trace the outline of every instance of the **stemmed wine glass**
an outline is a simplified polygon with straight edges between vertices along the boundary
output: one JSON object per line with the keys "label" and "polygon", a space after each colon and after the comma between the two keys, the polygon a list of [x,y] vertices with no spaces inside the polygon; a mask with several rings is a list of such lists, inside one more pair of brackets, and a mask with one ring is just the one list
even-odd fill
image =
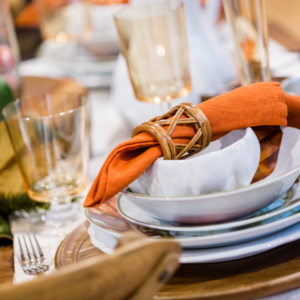
{"label": "stemmed wine glass", "polygon": [[46,235],[65,235],[68,231],[68,223],[77,218],[77,212],[71,204],[71,200],[73,196],[82,192],[87,187],[88,179],[89,141],[87,113],[87,101],[85,96],[77,94],[57,93],[50,93],[37,98],[31,98],[19,99],[6,105],[2,112],[18,165],[21,172],[26,191],[32,200],[51,203],[50,211],[37,222],[32,224],[32,231]]}
{"label": "stemmed wine glass", "polygon": [[134,5],[127,5],[118,12],[115,16],[115,22],[117,27],[122,53],[125,57],[136,98],[141,101],[159,103],[166,101],[170,110],[170,104],[172,99],[185,96],[191,91],[190,78],[188,64],[188,55],[187,38],[185,26],[185,16],[183,3],[175,0],[169,1],[155,1]]}
{"label": "stemmed wine glass", "polygon": [[265,0],[223,0],[224,7],[227,21],[230,27],[231,34],[234,45],[241,76],[242,85],[246,85],[258,82],[262,82],[271,81],[271,75],[269,65],[268,42],[268,31]]}

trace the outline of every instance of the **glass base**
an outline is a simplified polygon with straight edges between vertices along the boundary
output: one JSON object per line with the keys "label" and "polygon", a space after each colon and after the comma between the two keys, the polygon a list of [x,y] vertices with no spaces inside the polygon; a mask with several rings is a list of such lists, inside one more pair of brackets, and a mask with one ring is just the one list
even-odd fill
{"label": "glass base", "polygon": [[77,218],[78,214],[77,210],[71,202],[66,204],[62,204],[56,205],[52,204],[49,211],[45,214],[41,215],[40,218],[35,218],[35,220],[31,220],[31,230],[37,234],[45,236],[66,236],[70,232],[70,228]]}

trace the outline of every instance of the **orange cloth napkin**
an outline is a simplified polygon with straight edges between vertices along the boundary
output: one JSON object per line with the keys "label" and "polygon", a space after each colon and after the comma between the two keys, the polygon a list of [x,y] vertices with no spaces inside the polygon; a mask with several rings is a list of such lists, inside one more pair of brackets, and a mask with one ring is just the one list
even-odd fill
{"label": "orange cloth napkin", "polygon": [[[236,89],[211,99],[198,105],[198,106],[204,113],[209,121],[214,141],[229,132],[236,129],[266,125],[272,125],[289,126],[300,128],[300,98],[287,95],[284,93],[279,83],[272,82],[268,83],[258,83]],[[113,150],[106,160],[92,186],[88,194],[84,203],[85,207],[100,205],[126,187],[143,173],[155,160],[163,155],[161,148],[156,140],[149,133],[142,133],[127,141],[122,143]],[[190,140],[195,133],[194,126],[177,126],[171,135],[175,143],[186,142]]]}
{"label": "orange cloth napkin", "polygon": [[[15,19],[15,25],[20,28],[34,28],[39,26],[40,20],[39,13],[37,5],[39,4],[34,1],[30,3],[19,13]],[[73,3],[69,0],[42,0],[42,4],[47,13],[57,10],[61,7],[65,6]],[[109,5],[124,4],[129,3],[129,0],[85,0],[91,4],[100,5]]]}

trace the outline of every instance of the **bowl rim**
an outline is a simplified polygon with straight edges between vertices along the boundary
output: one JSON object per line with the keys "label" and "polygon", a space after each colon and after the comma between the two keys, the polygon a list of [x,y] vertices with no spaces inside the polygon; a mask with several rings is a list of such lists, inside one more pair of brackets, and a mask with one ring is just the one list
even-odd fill
{"label": "bowl rim", "polygon": [[[121,199],[123,195],[119,195],[116,206],[119,213],[126,219],[131,222],[147,227],[165,230],[188,231],[203,231],[220,230],[225,229],[234,228],[266,220],[273,217],[292,209],[300,205],[300,199],[296,202],[290,206],[285,207],[262,215],[251,218],[244,219],[226,222],[224,223],[205,225],[192,225],[184,226],[170,225],[166,225],[158,226],[134,219],[124,212],[122,208]],[[296,181],[292,184],[294,185]],[[126,199],[129,201],[131,199]]]}
{"label": "bowl rim", "polygon": [[150,200],[159,201],[165,200],[166,201],[179,201],[194,200],[198,200],[216,198],[220,198],[226,196],[234,195],[245,192],[271,184],[279,180],[288,176],[292,173],[300,169],[300,165],[299,165],[282,174],[270,178],[266,178],[262,180],[245,187],[234,190],[210,194],[195,195],[187,196],[180,196],[172,197],[162,196],[158,196],[144,195],[135,193],[125,190],[120,191],[120,194],[131,197],[131,198],[142,199],[146,198]]}

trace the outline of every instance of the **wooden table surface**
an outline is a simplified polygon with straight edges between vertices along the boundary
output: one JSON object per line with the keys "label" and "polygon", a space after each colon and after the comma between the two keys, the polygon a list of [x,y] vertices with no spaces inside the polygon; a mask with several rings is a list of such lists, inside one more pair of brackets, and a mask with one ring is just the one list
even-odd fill
{"label": "wooden table surface", "polygon": [[13,276],[14,272],[13,263],[13,245],[7,245],[5,246],[0,246],[0,284],[11,282],[13,282]]}

